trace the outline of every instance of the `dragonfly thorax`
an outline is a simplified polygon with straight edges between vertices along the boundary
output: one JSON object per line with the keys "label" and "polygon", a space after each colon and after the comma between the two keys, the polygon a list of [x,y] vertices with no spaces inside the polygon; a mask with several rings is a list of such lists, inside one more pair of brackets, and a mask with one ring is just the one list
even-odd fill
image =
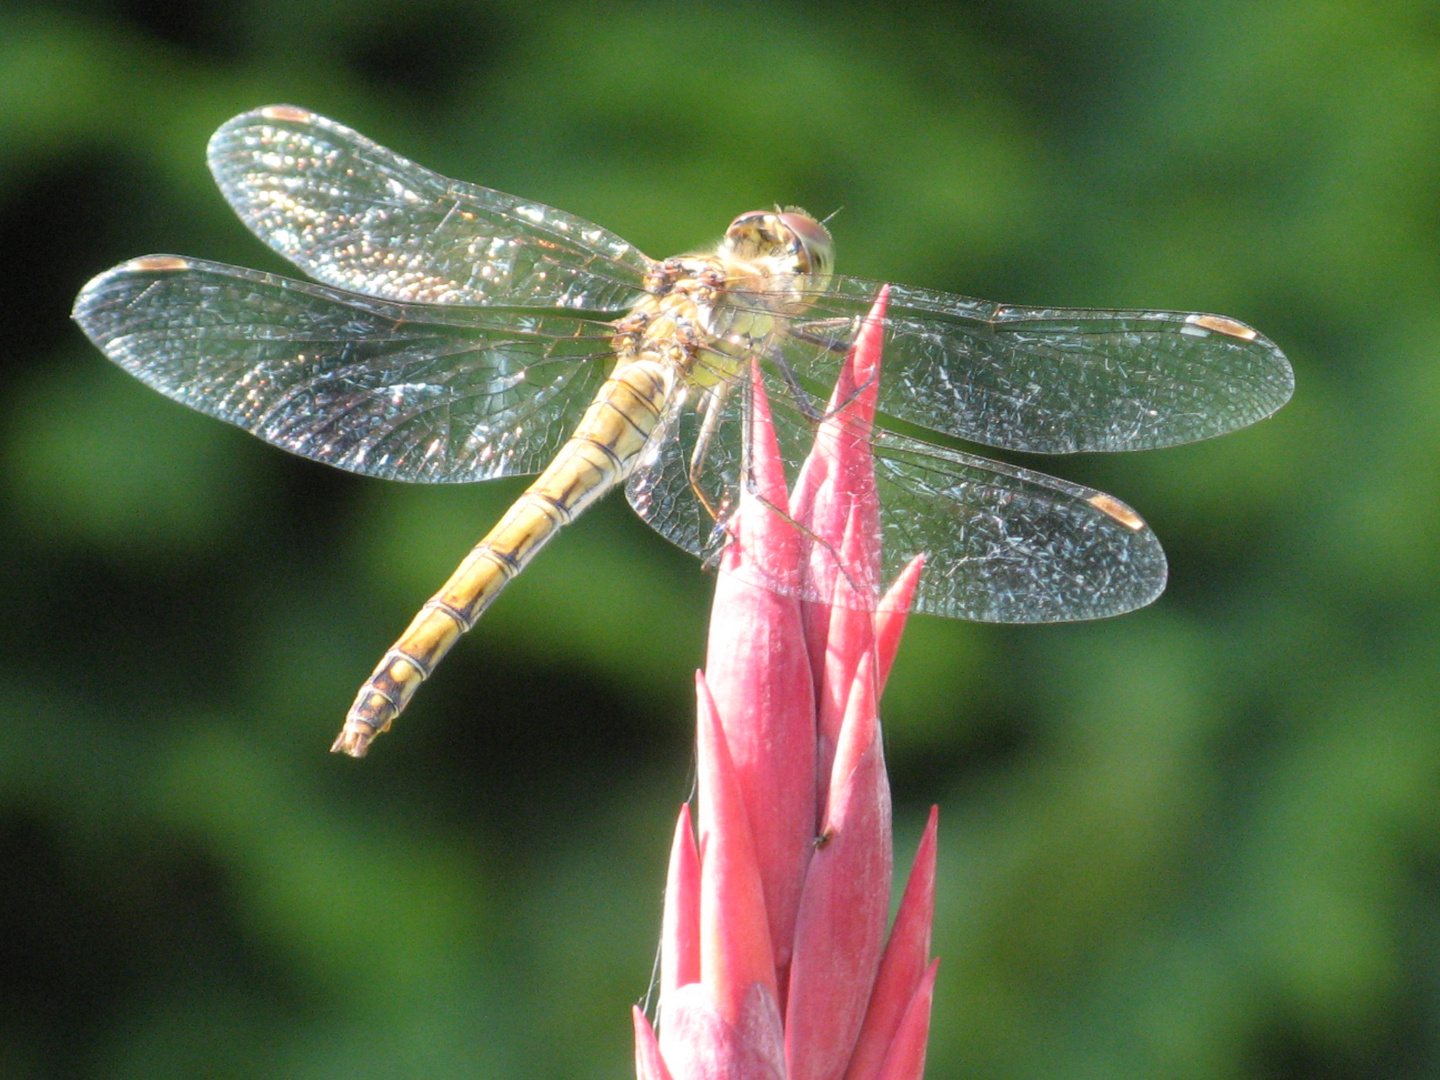
{"label": "dragonfly thorax", "polygon": [[[739,257],[729,235],[713,254],[674,257],[654,264],[646,280],[646,293],[616,326],[615,349],[621,365],[641,359],[662,362],[702,388],[737,379],[750,359],[763,349],[810,301],[803,290],[797,290],[798,266],[809,261],[798,257],[787,247],[757,247],[746,242],[739,245],[750,257]],[[744,216],[775,218],[773,214]]]}
{"label": "dragonfly thorax", "polygon": [[[717,336],[714,316],[723,291],[726,269],[714,255],[671,258],[655,265],[646,283],[647,291],[624,318],[617,322],[614,346],[620,367],[638,361],[658,362],[682,374],[710,383],[718,380],[703,373],[715,365],[697,364],[702,351],[713,347]],[[734,377],[728,362],[718,374],[723,378]]]}
{"label": "dragonfly thorax", "polygon": [[652,265],[645,282],[646,294],[617,325],[616,352],[622,363],[642,358],[663,360],[702,386],[735,379],[746,362],[793,317],[808,307],[814,286],[832,271],[834,260],[833,242],[823,225],[797,208],[749,212],[734,219],[714,253],[674,257]]}

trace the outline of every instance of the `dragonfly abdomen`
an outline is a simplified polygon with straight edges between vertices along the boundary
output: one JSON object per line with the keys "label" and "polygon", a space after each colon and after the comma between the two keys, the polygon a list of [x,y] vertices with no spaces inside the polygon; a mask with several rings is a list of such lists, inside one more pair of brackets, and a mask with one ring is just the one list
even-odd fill
{"label": "dragonfly abdomen", "polygon": [[374,737],[388,728],[427,676],[464,632],[470,630],[490,603],[558,531],[630,474],[654,431],[675,384],[674,367],[662,361],[647,358],[623,362],[600,389],[572,436],[546,469],[466,557],[440,590],[430,598],[361,688],[332,750],[361,757]]}

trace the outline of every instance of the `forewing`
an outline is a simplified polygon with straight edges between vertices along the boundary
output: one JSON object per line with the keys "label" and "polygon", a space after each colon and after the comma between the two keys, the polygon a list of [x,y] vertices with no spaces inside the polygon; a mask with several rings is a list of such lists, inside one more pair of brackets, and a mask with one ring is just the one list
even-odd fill
{"label": "forewing", "polygon": [[[924,553],[927,562],[912,606],[922,612],[979,621],[1022,623],[1070,621],[1119,614],[1148,604],[1164,589],[1167,563],[1156,536],[1133,511],[1111,496],[1077,484],[885,431],[873,432],[875,482],[879,497],[884,582],[892,580],[915,554]],[[722,523],[746,481],[749,387],[739,384],[727,395],[699,477],[708,502],[722,511],[718,523],[690,487],[690,462],[702,422],[692,407],[677,410],[668,432],[633,476],[627,490],[633,506],[659,533],[713,563],[728,538]],[[812,444],[824,403],[768,372],[765,376],[777,438],[792,484]],[[828,601],[797,575],[794,579],[757,578],[755,583],[810,600]],[[872,594],[864,585],[851,594],[857,603],[867,603]]]}
{"label": "forewing", "polygon": [[345,289],[400,302],[514,305],[608,312],[627,310],[639,293],[650,261],[620,237],[571,214],[483,187],[447,179],[324,117],[290,106],[269,106],[234,118],[221,127],[209,141],[209,164],[221,191],[244,222],[267,244],[316,280]]}
{"label": "forewing", "polygon": [[221,264],[172,256],[149,256],[120,265],[88,283],[76,301],[74,316],[91,339],[121,367],[169,397],[246,429],[276,446],[357,473],[415,482],[467,481],[540,471],[563,443],[607,374],[610,326],[542,312],[398,304]]}
{"label": "forewing", "polygon": [[[1280,349],[1253,329],[1228,317],[1182,312],[1024,308],[892,285],[886,319],[885,368],[879,398],[879,411],[914,424],[985,445],[1038,453],[1137,450],[1191,442],[1235,430],[1270,415],[1290,398],[1294,374]],[[854,278],[802,281],[796,290],[809,304],[779,348],[784,361],[803,377],[831,386],[846,348],[882,285]]]}

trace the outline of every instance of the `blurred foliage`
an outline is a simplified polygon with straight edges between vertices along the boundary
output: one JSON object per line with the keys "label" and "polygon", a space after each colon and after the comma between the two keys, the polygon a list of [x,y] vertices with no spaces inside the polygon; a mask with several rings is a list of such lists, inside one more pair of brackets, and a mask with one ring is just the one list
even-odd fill
{"label": "blurred foliage", "polygon": [[165,250],[284,270],[230,215],[203,166],[206,137],[228,116],[267,102],[298,103],[335,117],[437,170],[546,201],[606,225],[657,255],[711,243],[736,212],[777,202],[834,211],[843,270],[1015,302],[1219,310],[1260,326],[1291,354],[1301,389],[1277,419],[1208,445],[1040,465],[1115,492],[1145,513],[1172,554],[1172,588],[1152,609],[1103,624],[1009,630],[914,619],[884,706],[903,862],[930,801],[943,808],[932,1078],[1404,1078],[1440,1075],[1440,574],[1440,7],[1412,2],[851,2],[726,5],[230,0],[13,0],[0,11],[0,379],[0,611],[0,1079],[257,1077],[623,1077],[631,1073],[627,1009],[649,982],[670,816],[687,793],[691,673],[703,653],[707,578],[612,499],[567,533],[503,598],[363,765],[324,753],[360,677],[520,485],[434,490],[385,485],[313,466],[163,401],[104,362],[66,318],[84,280],[122,258]]}

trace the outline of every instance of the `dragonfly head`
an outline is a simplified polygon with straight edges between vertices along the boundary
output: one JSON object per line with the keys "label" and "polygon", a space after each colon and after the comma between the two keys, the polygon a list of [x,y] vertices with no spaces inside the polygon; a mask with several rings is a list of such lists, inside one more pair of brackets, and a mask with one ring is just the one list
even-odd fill
{"label": "dragonfly head", "polygon": [[826,276],[832,272],[834,264],[834,245],[830,234],[823,224],[798,208],[791,207],[783,210],[748,212],[736,218],[726,232],[724,246],[729,254],[746,261],[768,258],[781,258],[790,264],[785,268],[788,272]]}

